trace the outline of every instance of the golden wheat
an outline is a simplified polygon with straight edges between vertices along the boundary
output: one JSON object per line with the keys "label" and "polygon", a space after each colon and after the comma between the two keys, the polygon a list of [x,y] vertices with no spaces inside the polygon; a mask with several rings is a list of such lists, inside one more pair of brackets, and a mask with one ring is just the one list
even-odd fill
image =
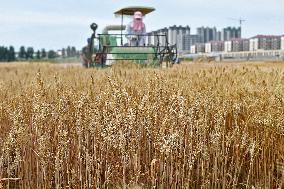
{"label": "golden wheat", "polygon": [[246,64],[220,64],[212,63],[210,64],[186,65],[176,66],[170,69],[154,69],[129,66],[122,68],[118,66],[102,70],[84,69],[77,67],[65,67],[49,64],[0,64],[0,188],[211,188],[283,188],[284,140],[284,77],[283,64],[266,64],[262,63]]}

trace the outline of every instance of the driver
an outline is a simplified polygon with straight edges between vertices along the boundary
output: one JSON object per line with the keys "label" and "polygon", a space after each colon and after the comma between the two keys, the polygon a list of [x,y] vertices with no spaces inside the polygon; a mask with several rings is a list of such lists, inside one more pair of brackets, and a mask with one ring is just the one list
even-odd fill
{"label": "driver", "polygon": [[145,40],[146,36],[142,36],[146,34],[146,28],[144,23],[143,22],[143,15],[140,11],[136,11],[133,16],[133,21],[132,21],[127,25],[127,29],[126,30],[127,34],[126,36],[128,40],[128,45],[131,46],[145,46]]}

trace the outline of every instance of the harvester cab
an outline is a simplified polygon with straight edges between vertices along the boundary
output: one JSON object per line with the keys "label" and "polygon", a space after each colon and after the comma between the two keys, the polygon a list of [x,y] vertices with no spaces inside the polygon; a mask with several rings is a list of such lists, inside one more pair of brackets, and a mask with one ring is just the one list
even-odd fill
{"label": "harvester cab", "polygon": [[[91,24],[91,28],[93,31],[91,38],[91,42],[88,44],[92,59],[92,64],[91,62],[90,67],[101,67],[110,66],[121,60],[126,61],[131,61],[135,63],[142,64],[147,64],[159,66],[163,61],[168,63],[167,65],[175,62],[177,58],[177,49],[176,44],[169,44],[168,39],[168,33],[150,33],[138,35],[136,36],[137,38],[142,37],[146,38],[144,45],[139,45],[131,46],[127,44],[125,39],[130,35],[124,32],[126,26],[124,25],[124,21],[125,17],[133,16],[134,13],[138,11],[142,13],[144,16],[154,11],[156,9],[151,7],[132,6],[120,9],[113,14],[121,17],[121,21],[120,25],[112,25],[106,26],[103,30],[101,34],[95,34],[98,27],[95,23]],[[98,48],[95,54],[94,49],[94,41],[97,40]],[[118,33],[112,33],[116,31]]]}

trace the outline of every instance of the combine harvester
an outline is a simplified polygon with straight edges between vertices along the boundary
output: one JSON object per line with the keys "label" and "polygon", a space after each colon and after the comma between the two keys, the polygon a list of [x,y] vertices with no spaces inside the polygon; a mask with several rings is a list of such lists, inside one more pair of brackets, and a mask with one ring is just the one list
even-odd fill
{"label": "combine harvester", "polygon": [[[146,65],[161,66],[164,61],[168,67],[177,60],[177,48],[176,44],[170,45],[168,41],[168,35],[167,33],[159,35],[143,34],[145,35],[135,35],[136,38],[142,37],[151,38],[155,40],[155,44],[145,44],[142,46],[129,46],[126,39],[129,35],[123,31],[127,28],[123,23],[125,16],[132,16],[136,11],[140,11],[144,16],[154,11],[156,9],[151,7],[131,6],[133,7],[129,7],[123,8],[115,12],[114,14],[121,17],[121,25],[112,25],[106,26],[101,34],[96,35],[96,31],[98,26],[95,23],[91,24],[91,29],[94,31],[88,43],[89,52],[90,52],[92,59],[87,67],[103,67],[110,66],[114,64],[119,61],[130,61],[137,64]],[[94,52],[94,44],[96,40],[98,47],[97,52]],[[110,30],[111,32],[117,31],[117,34],[110,34]]]}

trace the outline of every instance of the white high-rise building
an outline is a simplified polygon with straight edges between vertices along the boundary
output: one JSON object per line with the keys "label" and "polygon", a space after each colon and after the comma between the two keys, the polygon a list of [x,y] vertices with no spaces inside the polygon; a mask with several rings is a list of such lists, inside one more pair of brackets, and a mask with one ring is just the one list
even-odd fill
{"label": "white high-rise building", "polygon": [[212,51],[212,46],[211,42],[207,43],[205,45],[205,53],[211,53]]}
{"label": "white high-rise building", "polygon": [[197,53],[196,50],[196,45],[192,45],[190,48],[190,53],[192,54],[196,54]]}
{"label": "white high-rise building", "polygon": [[281,39],[281,50],[284,50],[284,36],[282,36]]}
{"label": "white high-rise building", "polygon": [[251,51],[255,51],[259,49],[258,47],[259,45],[259,39],[257,38],[251,38],[250,41],[249,50]]}
{"label": "white high-rise building", "polygon": [[232,41],[225,41],[224,46],[224,51],[227,52],[232,52]]}
{"label": "white high-rise building", "polygon": [[[187,47],[185,43],[184,36],[186,35],[190,35],[190,27],[188,26],[182,27],[184,26],[177,26],[175,25],[168,28],[164,28],[153,32],[147,33],[150,35],[154,33],[155,35],[159,34],[158,35],[164,34],[168,35],[168,43],[171,45],[177,45],[177,50],[180,52],[186,50],[185,48]],[[164,37],[158,37],[159,40],[155,39],[147,40],[152,43],[147,43],[151,45],[156,45],[158,40],[160,44],[161,45],[165,45],[166,42]],[[152,42],[155,41],[155,43]],[[149,36],[148,38],[150,38]],[[155,38],[157,38],[156,36]]]}

